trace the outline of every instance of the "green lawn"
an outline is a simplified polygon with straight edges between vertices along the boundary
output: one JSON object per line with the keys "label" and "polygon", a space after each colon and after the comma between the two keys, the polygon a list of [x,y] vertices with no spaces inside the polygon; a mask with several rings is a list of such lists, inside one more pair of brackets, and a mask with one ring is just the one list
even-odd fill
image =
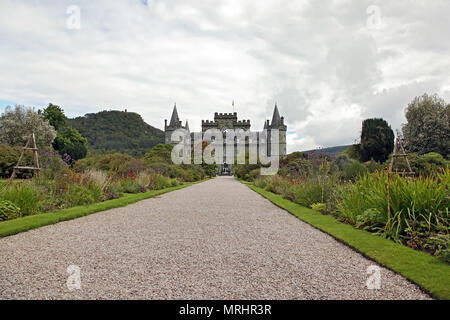
{"label": "green lawn", "polygon": [[410,248],[386,239],[377,236],[363,230],[357,229],[352,226],[338,221],[332,216],[322,214],[283,198],[282,196],[269,192],[248,183],[248,187],[260,194],[278,206],[286,210],[302,220],[318,229],[323,231],[360,252],[367,257],[392,270],[404,276],[416,284],[436,298],[446,300],[450,299],[450,266],[446,263],[441,261],[437,258],[426,253],[414,250]]}
{"label": "green lawn", "polygon": [[77,218],[101,211],[126,206],[133,203],[160,195],[165,193],[183,188],[191,185],[194,183],[185,183],[185,184],[160,190],[154,190],[143,193],[133,194],[126,194],[120,198],[92,204],[87,206],[80,206],[53,212],[43,213],[35,215],[23,217],[8,221],[0,222],[0,238],[48,225]]}

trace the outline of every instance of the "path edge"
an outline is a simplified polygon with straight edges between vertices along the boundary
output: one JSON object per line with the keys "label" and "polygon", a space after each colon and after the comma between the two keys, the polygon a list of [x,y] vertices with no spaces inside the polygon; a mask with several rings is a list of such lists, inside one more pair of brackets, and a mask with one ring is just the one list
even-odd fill
{"label": "path edge", "polygon": [[[354,250],[365,257],[396,273],[404,277],[412,283],[416,285],[433,298],[444,300],[450,300],[450,266],[433,256],[396,243],[390,240],[378,237],[366,231],[358,229],[344,223],[340,222],[330,215],[324,215],[286,199],[279,195],[267,191],[251,184],[237,180],[252,190],[271,202],[278,207],[286,211],[302,221],[325,233]],[[359,243],[354,239],[355,235],[360,240],[364,240],[364,243]],[[413,265],[410,261],[414,261]]]}
{"label": "path edge", "polygon": [[6,221],[0,222],[0,239],[20,233],[65,221],[73,220],[88,215],[116,208],[124,207],[134,203],[148,199],[170,192],[178,190],[200,183],[210,180],[209,178],[201,181],[184,183],[184,184],[159,190],[151,190],[144,193],[130,194],[126,194],[120,198],[94,203],[90,205],[73,207],[52,212],[42,213]]}

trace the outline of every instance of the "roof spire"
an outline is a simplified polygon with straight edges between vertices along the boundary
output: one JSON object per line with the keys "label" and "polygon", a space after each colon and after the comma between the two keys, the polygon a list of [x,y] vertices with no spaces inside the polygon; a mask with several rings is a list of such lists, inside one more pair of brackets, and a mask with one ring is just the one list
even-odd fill
{"label": "roof spire", "polygon": [[188,121],[186,119],[185,130],[188,130],[186,131],[190,132]]}
{"label": "roof spire", "polygon": [[176,103],[175,103],[173,111],[171,118],[170,123],[169,125],[175,127],[177,127],[179,123],[179,117],[177,112]]}
{"label": "roof spire", "polygon": [[281,125],[281,118],[277,107],[277,103],[275,103],[275,106],[273,115],[271,125],[275,127]]}

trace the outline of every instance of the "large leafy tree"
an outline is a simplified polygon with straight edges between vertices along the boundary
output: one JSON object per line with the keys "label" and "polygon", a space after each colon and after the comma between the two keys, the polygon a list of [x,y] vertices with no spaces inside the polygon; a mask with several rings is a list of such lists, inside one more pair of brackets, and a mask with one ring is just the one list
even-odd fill
{"label": "large leafy tree", "polygon": [[415,97],[406,109],[405,115],[408,122],[402,127],[404,145],[407,152],[416,152],[420,154],[425,154],[431,152],[436,152],[448,157],[450,146],[450,126],[449,122],[450,114],[450,105],[436,95],[429,95],[425,94],[419,97]]}
{"label": "large leafy tree", "polygon": [[69,127],[65,127],[59,131],[56,138],[53,143],[53,147],[62,155],[67,154],[74,160],[78,160],[86,157],[87,151],[87,141],[76,129]]}
{"label": "large leafy tree", "polygon": [[44,119],[48,120],[51,125],[58,131],[59,130],[64,126],[66,122],[66,118],[63,110],[60,106],[54,105],[51,103],[43,110],[42,114],[44,118]]}
{"label": "large leafy tree", "polygon": [[13,108],[8,105],[0,118],[0,144],[3,143],[12,146],[23,146],[26,142],[31,133],[35,134],[37,144],[39,148],[45,148],[50,147],[56,135],[55,129],[49,124],[49,122],[31,108],[18,105]]}
{"label": "large leafy tree", "polygon": [[372,159],[378,162],[383,162],[387,160],[394,147],[394,132],[386,121],[380,118],[365,119],[362,124],[361,141],[359,147],[360,160],[364,162]]}

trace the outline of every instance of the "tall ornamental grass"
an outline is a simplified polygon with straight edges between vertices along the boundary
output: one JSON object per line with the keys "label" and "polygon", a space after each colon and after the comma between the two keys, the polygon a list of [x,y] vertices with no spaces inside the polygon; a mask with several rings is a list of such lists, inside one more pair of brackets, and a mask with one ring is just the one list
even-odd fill
{"label": "tall ornamental grass", "polygon": [[[364,227],[376,229],[388,237],[396,240],[408,233],[414,232],[417,227],[421,232],[430,234],[449,225],[448,211],[449,197],[449,169],[435,176],[421,177],[414,179],[409,179],[393,174],[389,179],[389,198],[388,194],[388,176],[385,171],[363,176],[354,183],[340,187],[338,193],[338,212],[341,217],[351,224]],[[390,203],[390,210],[388,210],[388,198]]]}

